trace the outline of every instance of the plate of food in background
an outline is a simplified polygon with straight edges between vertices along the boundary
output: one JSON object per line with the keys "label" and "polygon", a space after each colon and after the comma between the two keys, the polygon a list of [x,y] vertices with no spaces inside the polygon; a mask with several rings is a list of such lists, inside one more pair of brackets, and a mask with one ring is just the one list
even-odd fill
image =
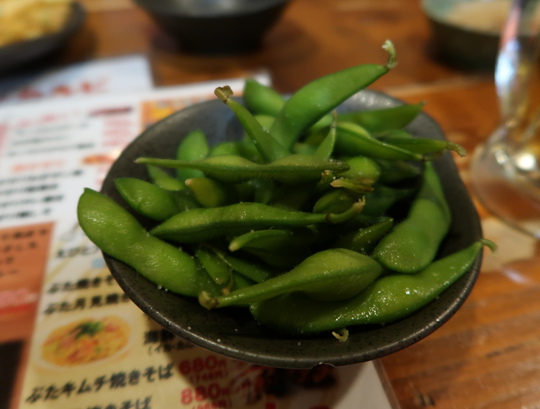
{"label": "plate of food in background", "polygon": [[82,26],[85,16],[85,10],[81,4],[68,0],[0,0],[0,25],[2,29],[0,33],[0,73],[5,72],[33,61],[50,53],[62,47],[73,34]]}

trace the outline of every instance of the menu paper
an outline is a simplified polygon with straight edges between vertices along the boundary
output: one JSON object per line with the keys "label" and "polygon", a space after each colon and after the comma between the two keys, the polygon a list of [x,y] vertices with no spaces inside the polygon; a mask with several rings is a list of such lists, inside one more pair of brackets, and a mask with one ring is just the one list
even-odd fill
{"label": "menu paper", "polygon": [[[99,190],[108,169],[124,148],[147,126],[185,106],[215,97],[212,93],[217,86],[230,85],[236,94],[241,94],[243,79],[227,80],[121,95],[80,99],[76,104],[66,100],[44,103],[25,104],[25,108],[7,106],[0,111],[0,245],[10,250],[0,253],[0,289],[11,292],[1,308],[17,311],[26,305],[36,305],[32,338],[18,401],[11,409],[155,409],[168,408],[211,409],[216,408],[293,409],[349,409],[361,402],[365,407],[381,409],[392,408],[374,362],[338,368],[321,366],[308,371],[268,368],[231,359],[190,344],[156,324],[133,304],[110,275],[99,249],[87,238],[78,225],[75,208],[84,186]],[[3,321],[0,308],[0,333],[15,321]],[[7,282],[17,276],[20,287],[9,288]]]}
{"label": "menu paper", "polygon": [[0,106],[10,105],[42,100],[52,100],[77,97],[86,97],[92,95],[101,95],[117,93],[136,92],[151,90],[153,86],[150,66],[146,57],[142,55],[130,55],[126,56],[94,60],[71,65],[60,69],[44,71],[40,70],[0,81]]}

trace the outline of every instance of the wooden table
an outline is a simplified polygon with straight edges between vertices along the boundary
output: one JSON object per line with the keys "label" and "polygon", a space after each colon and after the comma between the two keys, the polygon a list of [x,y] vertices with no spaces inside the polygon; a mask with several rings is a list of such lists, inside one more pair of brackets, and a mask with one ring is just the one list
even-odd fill
{"label": "wooden table", "polygon": [[[380,47],[386,39],[392,39],[397,49],[399,66],[372,86],[409,102],[426,101],[425,111],[441,124],[448,138],[465,146],[470,152],[493,131],[498,122],[497,100],[491,73],[469,71],[442,64],[433,55],[430,39],[430,28],[417,0],[294,0],[278,23],[266,37],[262,49],[251,54],[226,56],[200,56],[184,54],[146,15],[126,0],[84,0],[88,13],[85,25],[62,54],[56,57],[52,64],[65,64],[98,58],[139,53],[148,55],[157,87],[239,76],[261,70],[267,71],[278,91],[291,92],[319,76],[362,63],[383,62],[386,54]],[[540,275],[535,262],[540,258],[536,241],[510,229],[478,206],[484,221],[485,236],[498,242],[500,249],[497,256],[486,255],[483,270],[471,295],[459,312],[443,327],[417,344],[380,360],[391,391],[395,396],[398,407],[404,409],[425,407],[470,409],[491,408],[540,408],[540,330],[535,319],[540,319]],[[467,182],[467,159],[456,159]]]}

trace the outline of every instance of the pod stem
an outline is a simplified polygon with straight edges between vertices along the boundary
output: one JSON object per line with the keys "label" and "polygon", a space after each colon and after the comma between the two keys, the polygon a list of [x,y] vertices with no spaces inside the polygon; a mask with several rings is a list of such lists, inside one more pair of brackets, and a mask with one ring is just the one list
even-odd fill
{"label": "pod stem", "polygon": [[460,157],[465,157],[467,154],[467,150],[466,152],[465,148],[458,144],[450,141],[448,141],[447,144],[447,149],[451,150],[457,153]]}
{"label": "pod stem", "polygon": [[386,40],[383,45],[382,47],[387,53],[388,51],[388,58],[386,64],[387,69],[394,69],[397,64],[396,57],[397,59],[396,51],[394,46],[391,40]]}
{"label": "pod stem", "polygon": [[210,295],[207,291],[203,291],[199,294],[198,298],[200,305],[207,309],[212,309],[216,308],[218,304],[218,299]]}
{"label": "pod stem", "polygon": [[488,239],[484,238],[481,239],[482,244],[489,248],[494,254],[497,250],[497,245],[492,241]]}
{"label": "pod stem", "polygon": [[359,201],[355,202],[349,209],[343,212],[338,214],[332,213],[326,214],[326,221],[333,224],[340,223],[344,222],[349,220],[362,211],[364,207],[366,202],[365,197],[362,197]]}
{"label": "pod stem", "polygon": [[233,92],[230,86],[227,85],[222,87],[218,87],[214,90],[214,94],[219,98],[225,103],[226,103],[229,98],[233,95]]}

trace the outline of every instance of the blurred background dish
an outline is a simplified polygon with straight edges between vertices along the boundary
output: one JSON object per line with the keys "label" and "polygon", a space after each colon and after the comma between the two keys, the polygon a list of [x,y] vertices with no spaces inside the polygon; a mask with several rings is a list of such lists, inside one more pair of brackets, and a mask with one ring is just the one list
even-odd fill
{"label": "blurred background dish", "polygon": [[71,0],[0,0],[0,25],[2,29],[0,32],[0,46],[2,46],[33,39],[57,32],[64,26],[70,12],[70,8]]}
{"label": "blurred background dish", "polygon": [[494,68],[499,45],[500,32],[505,22],[511,1],[507,0],[422,0],[422,8],[430,23],[432,32],[432,44],[433,50],[437,57],[447,63],[465,68],[490,70]]}
{"label": "blurred background dish", "polygon": [[[62,14],[66,11],[60,8],[55,9],[59,14],[57,22],[62,24],[58,28],[51,17],[50,12],[46,13],[44,26],[40,29],[36,29],[33,33],[25,33],[20,31],[29,25],[21,23],[19,19],[25,14],[18,15],[17,19],[12,19],[6,20],[14,23],[9,27],[5,24],[2,25],[2,34],[0,37],[0,60],[0,74],[29,63],[35,60],[61,48],[69,39],[83,24],[85,17],[85,11],[83,7],[80,3],[74,2],[67,4],[68,9],[66,16]],[[30,13],[27,17],[34,22],[39,20],[38,13]],[[0,6],[4,5],[0,0]]]}
{"label": "blurred background dish", "polygon": [[208,54],[244,53],[256,50],[267,32],[279,18],[290,0],[132,0],[136,4],[147,12],[159,25],[168,34],[177,41],[183,51]]}

